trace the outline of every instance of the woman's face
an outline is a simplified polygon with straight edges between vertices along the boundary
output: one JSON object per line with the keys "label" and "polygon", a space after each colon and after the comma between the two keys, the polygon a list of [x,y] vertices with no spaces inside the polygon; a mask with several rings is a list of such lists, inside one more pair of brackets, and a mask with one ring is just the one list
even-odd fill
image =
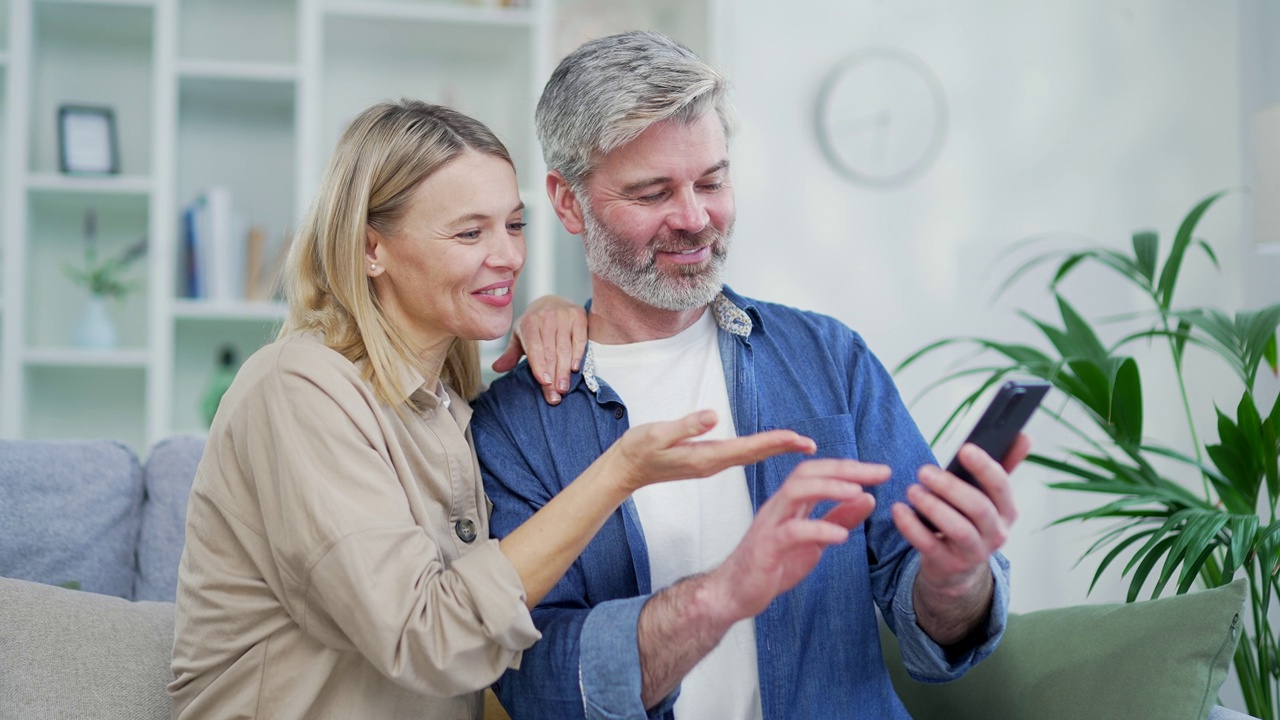
{"label": "woman's face", "polygon": [[513,167],[501,158],[468,150],[417,184],[398,231],[388,236],[368,230],[366,271],[373,279],[374,291],[388,316],[415,343],[420,353],[440,355],[453,339],[481,340],[501,337],[511,326],[514,285],[525,259],[523,211]]}

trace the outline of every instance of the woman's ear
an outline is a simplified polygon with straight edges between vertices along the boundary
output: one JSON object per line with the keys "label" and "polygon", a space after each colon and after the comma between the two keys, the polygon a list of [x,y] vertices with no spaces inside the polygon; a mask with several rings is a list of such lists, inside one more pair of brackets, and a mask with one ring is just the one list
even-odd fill
{"label": "woman's ear", "polygon": [[385,269],[382,259],[384,248],[380,234],[370,226],[366,225],[366,249],[365,258],[366,262],[365,273],[371,278],[380,275]]}
{"label": "woman's ear", "polygon": [[547,194],[556,213],[562,224],[569,233],[576,235],[583,233],[584,225],[581,207],[579,200],[567,181],[558,170],[552,170],[547,173],[546,184]]}

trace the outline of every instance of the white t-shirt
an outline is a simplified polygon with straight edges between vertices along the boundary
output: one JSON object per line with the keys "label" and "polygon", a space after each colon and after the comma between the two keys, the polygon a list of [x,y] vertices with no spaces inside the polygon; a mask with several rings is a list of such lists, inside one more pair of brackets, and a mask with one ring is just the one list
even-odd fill
{"label": "white t-shirt", "polygon": [[[717,327],[711,312],[704,312],[701,318],[684,331],[670,338],[622,345],[590,343],[597,375],[617,392],[627,407],[631,427],[650,422],[672,420],[706,407],[716,411],[719,423],[700,439],[722,439],[736,437],[718,344]],[[743,537],[754,517],[743,468],[733,467],[709,478],[668,482],[642,488],[633,495],[647,544],[654,593],[685,577],[713,569],[723,562]],[[721,718],[728,720],[761,720],[761,713],[754,620],[736,622],[718,645],[684,678],[674,711],[678,720]]]}

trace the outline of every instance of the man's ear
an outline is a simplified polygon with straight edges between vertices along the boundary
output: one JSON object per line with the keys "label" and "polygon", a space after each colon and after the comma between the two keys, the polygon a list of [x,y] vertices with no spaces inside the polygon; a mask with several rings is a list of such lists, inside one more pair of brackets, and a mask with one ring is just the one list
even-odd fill
{"label": "man's ear", "polygon": [[367,224],[365,234],[366,241],[365,264],[365,273],[370,277],[375,277],[383,272],[385,267],[382,259],[385,251],[381,235]]}
{"label": "man's ear", "polygon": [[565,229],[570,233],[576,235],[583,233],[584,224],[581,206],[578,199],[567,181],[558,170],[550,170],[546,178],[546,189],[553,208]]}

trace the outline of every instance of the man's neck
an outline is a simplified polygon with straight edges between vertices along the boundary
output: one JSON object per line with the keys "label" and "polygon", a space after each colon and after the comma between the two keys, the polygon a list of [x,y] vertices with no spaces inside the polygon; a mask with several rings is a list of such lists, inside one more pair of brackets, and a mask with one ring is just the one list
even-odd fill
{"label": "man's neck", "polygon": [[675,311],[656,308],[636,300],[612,284],[593,279],[593,294],[588,326],[589,340],[605,344],[623,344],[667,338],[675,335],[690,327],[707,311],[707,306],[700,306],[689,310]]}

